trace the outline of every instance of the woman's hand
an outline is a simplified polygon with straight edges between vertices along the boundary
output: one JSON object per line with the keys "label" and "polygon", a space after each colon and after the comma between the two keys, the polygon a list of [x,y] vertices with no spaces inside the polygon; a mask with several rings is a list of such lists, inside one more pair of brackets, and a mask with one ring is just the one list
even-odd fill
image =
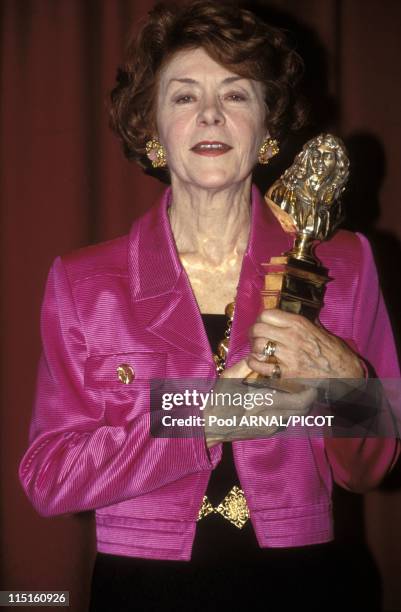
{"label": "woman's hand", "polygon": [[278,361],[281,372],[281,377],[292,378],[307,378],[311,379],[324,378],[364,378],[364,371],[359,358],[347,345],[344,341],[328,332],[323,328],[311,322],[303,316],[282,311],[278,309],[272,309],[263,311],[250,329],[251,347],[251,354],[247,360],[249,367],[256,372],[265,376],[271,376],[275,363],[267,363],[262,351],[269,339],[276,344],[274,356]]}
{"label": "woman's hand", "polygon": [[[225,403],[218,405],[209,403],[204,409],[206,446],[210,448],[218,443],[237,440],[265,438],[272,436],[280,429],[279,425],[273,424],[260,426],[247,423],[242,424],[241,420],[243,416],[269,417],[270,421],[274,416],[279,422],[281,417],[285,419],[291,416],[300,416],[308,414],[313,403],[317,397],[317,390],[311,387],[297,393],[290,394],[272,390],[268,387],[250,387],[242,382],[249,372],[249,368],[246,359],[242,359],[237,364],[226,369],[222,375],[216,382],[213,389],[215,394],[231,394],[231,397],[241,395],[251,403],[252,407],[245,408],[245,403]],[[274,400],[270,403],[261,403],[260,398],[266,391]],[[220,423],[213,423],[213,417],[219,419]],[[259,401],[252,401],[257,394]],[[235,423],[231,422],[234,416]]]}
{"label": "woman's hand", "polygon": [[[266,363],[263,350],[268,340],[276,343],[274,356],[278,361],[282,377],[311,379],[336,378],[363,379],[364,371],[359,358],[344,341],[302,316],[275,309],[263,311],[250,329],[251,353],[247,359],[242,359],[235,365],[225,370],[220,378],[227,379],[244,379],[249,373],[249,368],[264,376],[271,377],[275,363]],[[304,415],[308,413],[317,393],[314,387],[300,393],[282,394],[276,398],[274,407],[257,411],[253,414]],[[220,442],[242,439],[253,439],[257,436],[252,428],[236,428],[232,430],[222,431],[220,435],[209,428],[205,428],[206,442],[208,448]],[[273,427],[266,435],[272,435],[279,429]],[[210,407],[204,414],[213,414],[214,410]]]}

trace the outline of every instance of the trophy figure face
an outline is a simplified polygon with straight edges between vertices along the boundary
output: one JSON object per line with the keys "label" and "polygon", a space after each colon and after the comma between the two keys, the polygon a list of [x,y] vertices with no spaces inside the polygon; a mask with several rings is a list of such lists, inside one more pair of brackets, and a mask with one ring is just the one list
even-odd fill
{"label": "trophy figure face", "polygon": [[[307,142],[300,153],[296,156],[293,163],[270,189],[267,195],[268,204],[279,219],[283,220],[283,212],[287,216],[286,223],[297,235],[296,246],[292,253],[294,257],[307,260],[315,260],[311,251],[313,242],[325,240],[333,233],[343,219],[341,201],[340,197],[345,188],[349,173],[349,162],[344,145],[340,139],[330,134],[322,134]],[[275,206],[279,208],[278,212],[274,210]]]}

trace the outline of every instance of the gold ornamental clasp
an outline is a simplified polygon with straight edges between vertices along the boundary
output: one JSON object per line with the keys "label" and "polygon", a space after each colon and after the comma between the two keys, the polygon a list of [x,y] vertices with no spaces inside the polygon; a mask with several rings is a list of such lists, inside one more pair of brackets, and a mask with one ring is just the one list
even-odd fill
{"label": "gold ornamental clasp", "polygon": [[204,496],[202,505],[199,512],[198,521],[211,513],[217,513],[240,529],[244,526],[250,517],[249,509],[246,500],[244,493],[238,486],[234,486],[224,498],[220,504],[216,507],[211,504],[207,496]]}

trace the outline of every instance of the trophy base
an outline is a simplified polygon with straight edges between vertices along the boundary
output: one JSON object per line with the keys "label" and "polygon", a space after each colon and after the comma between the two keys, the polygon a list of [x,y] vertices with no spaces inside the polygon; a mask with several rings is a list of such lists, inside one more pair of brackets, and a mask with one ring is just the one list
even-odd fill
{"label": "trophy base", "polygon": [[331,280],[327,273],[327,269],[320,265],[297,260],[285,255],[278,257],[273,257],[268,264],[261,264],[266,268],[265,286],[261,293],[263,298],[265,309],[276,308],[296,314],[300,314],[313,321],[317,318],[322,307],[326,284]]}

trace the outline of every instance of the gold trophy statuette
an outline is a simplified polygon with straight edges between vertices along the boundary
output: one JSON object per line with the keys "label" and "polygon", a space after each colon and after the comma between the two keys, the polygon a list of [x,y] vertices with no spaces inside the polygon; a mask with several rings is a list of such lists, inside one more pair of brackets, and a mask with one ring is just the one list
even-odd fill
{"label": "gold trophy statuette", "polygon": [[[295,157],[294,162],[270,188],[265,196],[266,202],[286,232],[295,233],[295,239],[292,249],[262,265],[266,270],[265,283],[262,295],[264,309],[279,308],[285,311],[300,314],[312,321],[317,320],[323,302],[326,285],[330,278],[327,271],[313,252],[318,243],[331,237],[343,219],[341,199],[349,174],[349,162],[343,142],[338,138],[330,134],[321,134],[306,143],[300,153]],[[251,371],[244,381],[248,384],[257,383],[272,386],[273,381]],[[273,386],[278,389],[292,391],[299,390],[294,383],[286,385],[285,381],[275,379]],[[270,357],[269,362],[276,362],[275,357]]]}

